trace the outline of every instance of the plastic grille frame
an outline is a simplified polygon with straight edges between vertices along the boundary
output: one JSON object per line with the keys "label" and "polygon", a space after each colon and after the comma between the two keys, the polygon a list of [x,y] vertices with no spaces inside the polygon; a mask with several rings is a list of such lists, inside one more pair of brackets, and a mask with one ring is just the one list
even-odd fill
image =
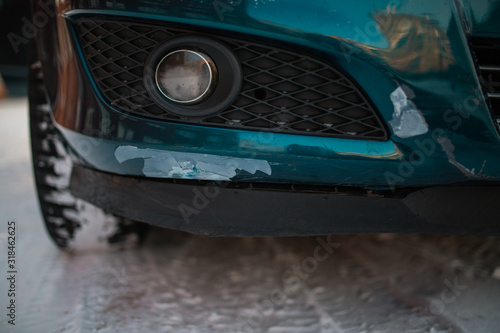
{"label": "plastic grille frame", "polygon": [[153,24],[149,24],[100,17],[77,19],[75,26],[78,38],[86,63],[99,90],[108,103],[120,111],[134,115],[174,122],[229,128],[283,133],[382,141],[387,139],[387,131],[378,113],[361,90],[346,76],[332,66],[310,56],[249,41],[202,33],[207,37],[221,41],[234,52],[241,64],[243,79],[240,93],[231,105],[215,114],[200,119],[184,118],[168,112],[155,103],[144,86],[143,79],[145,62],[156,47],[167,40],[185,34],[200,32]]}

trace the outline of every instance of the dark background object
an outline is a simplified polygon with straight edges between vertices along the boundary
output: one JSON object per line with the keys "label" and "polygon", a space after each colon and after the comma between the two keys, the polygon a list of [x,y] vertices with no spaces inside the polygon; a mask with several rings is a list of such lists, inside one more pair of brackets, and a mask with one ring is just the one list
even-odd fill
{"label": "dark background object", "polygon": [[17,96],[26,95],[26,88],[27,68],[26,64],[27,54],[27,47],[28,43],[22,43],[18,44],[18,51],[16,52],[9,38],[15,35],[25,38],[22,33],[23,24],[23,18],[28,21],[30,17],[30,8],[28,0],[0,0],[0,73],[3,77],[8,87],[10,96]]}

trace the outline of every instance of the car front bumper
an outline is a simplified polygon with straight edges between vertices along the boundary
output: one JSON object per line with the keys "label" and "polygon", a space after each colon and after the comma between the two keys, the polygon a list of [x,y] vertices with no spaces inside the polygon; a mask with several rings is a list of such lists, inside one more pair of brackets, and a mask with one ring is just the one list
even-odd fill
{"label": "car front bumper", "polygon": [[[478,19],[476,7],[466,2],[434,1],[417,5],[410,1],[400,1],[396,9],[371,1],[361,1],[356,7],[335,1],[312,5],[297,1],[249,2],[193,1],[181,2],[176,6],[162,3],[112,2],[86,2],[66,0],[54,4],[57,14],[52,23],[40,29],[38,45],[55,123],[79,163],[88,169],[75,168],[73,193],[119,214],[156,224],[208,234],[240,234],[257,235],[368,231],[443,231],[462,232],[466,220],[475,231],[490,229],[498,196],[495,189],[500,183],[500,139],[495,117],[485,93],[471,46],[471,38],[498,38],[500,31],[491,18],[494,8]],[[388,132],[387,140],[371,140],[291,134],[275,131],[254,131],[237,128],[222,128],[148,118],[121,111],[104,98],[91,73],[75,27],[78,18],[95,18],[183,26],[224,36],[253,38],[321,55],[348,75],[367,94]],[[220,189],[221,194],[207,212],[217,211],[223,215],[191,214],[192,223],[187,224],[178,206],[183,202],[192,203],[194,186],[175,184],[176,179],[189,182],[214,181],[232,185]],[[394,47],[394,36],[390,31],[399,20],[417,29],[432,29],[440,38],[421,44],[409,34],[406,46]],[[254,203],[246,209],[254,216],[275,214],[276,222],[267,228],[237,214],[236,206],[243,208],[246,201]],[[325,201],[319,200],[323,194],[297,191],[282,191],[283,183],[295,186],[328,187]],[[107,185],[94,184],[96,193],[77,174],[83,170]],[[271,191],[231,189],[239,184],[266,184]],[[117,179],[125,190],[128,180],[136,186],[135,193],[123,194],[112,183]],[[341,195],[330,189],[339,187],[352,189]],[[487,221],[475,230],[472,221]],[[141,202],[153,210],[143,209],[134,202]],[[411,61],[402,62],[409,53],[414,55]],[[458,197],[453,196],[455,189],[463,189]],[[394,20],[379,21],[391,14]],[[229,220],[243,219],[232,226]],[[160,193],[171,202],[159,200]],[[411,111],[405,121],[404,111]],[[168,221],[162,215],[177,219]],[[104,195],[107,188],[113,195]],[[460,204],[469,200],[475,204]]]}

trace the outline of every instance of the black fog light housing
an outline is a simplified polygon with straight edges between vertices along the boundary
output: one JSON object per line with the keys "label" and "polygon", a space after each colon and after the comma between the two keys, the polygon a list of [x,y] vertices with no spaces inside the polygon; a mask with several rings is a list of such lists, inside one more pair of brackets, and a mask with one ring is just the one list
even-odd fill
{"label": "black fog light housing", "polygon": [[240,65],[236,57],[230,49],[220,42],[212,39],[189,35],[173,38],[162,44],[153,51],[146,62],[144,73],[144,83],[148,92],[156,103],[166,111],[182,117],[205,117],[224,110],[234,101],[240,91],[242,78]]}

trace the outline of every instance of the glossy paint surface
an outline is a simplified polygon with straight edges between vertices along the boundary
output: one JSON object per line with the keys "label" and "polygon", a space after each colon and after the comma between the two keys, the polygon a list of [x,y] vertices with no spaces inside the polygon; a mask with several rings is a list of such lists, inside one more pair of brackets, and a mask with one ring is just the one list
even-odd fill
{"label": "glossy paint surface", "polygon": [[[114,153],[121,147],[133,147],[147,152],[150,159],[158,151],[175,159],[178,154],[186,154],[179,162],[180,167],[191,172],[163,175],[176,178],[199,178],[194,167],[202,162],[195,157],[203,154],[213,158],[264,161],[272,168],[268,173],[258,170],[254,173],[239,169],[230,180],[347,185],[377,188],[492,182],[500,181],[500,140],[483,96],[467,40],[468,31],[487,31],[492,35],[500,36],[494,22],[485,15],[479,17],[475,4],[444,0],[424,1],[398,1],[396,6],[384,1],[358,1],[354,4],[341,1],[326,1],[306,2],[297,0],[253,1],[199,1],[59,1],[56,29],[57,43],[39,45],[42,54],[54,54],[57,58],[56,70],[45,72],[50,81],[57,82],[53,98],[54,118],[69,143],[85,163],[99,170],[128,175],[144,176],[145,158],[125,159],[121,164]],[[389,140],[381,142],[246,131],[170,123],[126,115],[114,109],[103,100],[91,79],[76,42],[71,21],[86,15],[111,15],[143,21],[153,20],[182,24],[236,36],[261,37],[290,45],[327,59],[352,77],[367,94],[380,113],[390,132]]]}

